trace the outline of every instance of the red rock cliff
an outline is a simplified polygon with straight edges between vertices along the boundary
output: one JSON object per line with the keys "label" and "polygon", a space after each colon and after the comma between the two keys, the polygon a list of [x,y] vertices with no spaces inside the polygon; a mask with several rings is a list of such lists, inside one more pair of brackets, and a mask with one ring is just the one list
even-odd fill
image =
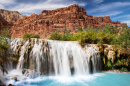
{"label": "red rock cliff", "polygon": [[14,38],[22,38],[25,33],[38,34],[40,35],[50,33],[57,31],[64,31],[65,27],[67,29],[71,29],[73,31],[79,27],[82,27],[83,29],[88,27],[91,26],[95,28],[99,27],[97,26],[102,26],[102,27],[106,25],[106,23],[110,24],[111,25],[116,25],[120,26],[123,25],[119,22],[115,22],[111,21],[110,17],[109,16],[103,17],[94,17],[90,15],[87,15],[84,8],[80,7],[79,6],[74,4],[74,5],[69,6],[69,7],[57,9],[55,10],[43,10],[40,15],[32,14],[31,16],[27,17],[24,19],[17,20],[17,21],[13,27],[12,26],[11,37]]}
{"label": "red rock cliff", "polygon": [[14,26],[12,25],[16,23],[15,22],[19,19],[23,19],[26,17],[22,15],[18,12],[16,11],[9,11],[1,9],[0,10],[0,29],[4,28],[5,27],[9,27]]}

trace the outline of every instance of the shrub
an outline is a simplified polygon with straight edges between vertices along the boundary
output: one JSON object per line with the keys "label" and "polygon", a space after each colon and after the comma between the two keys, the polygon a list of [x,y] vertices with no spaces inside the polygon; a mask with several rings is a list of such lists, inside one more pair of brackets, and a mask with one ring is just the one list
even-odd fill
{"label": "shrub", "polygon": [[[18,63],[18,57],[19,59],[18,54],[13,53],[9,53],[9,48],[10,46],[7,42],[5,38],[1,38],[3,39],[0,39],[0,70],[4,73],[2,74],[7,73],[8,73],[5,66],[7,65],[5,64],[9,64],[10,61],[17,61]],[[13,58],[8,58],[10,56]]]}
{"label": "shrub", "polygon": [[119,67],[120,66],[124,63],[122,61],[118,60]]}
{"label": "shrub", "polygon": [[23,37],[24,39],[33,38],[40,38],[40,36],[36,34],[37,35],[29,34],[25,33]]}
{"label": "shrub", "polygon": [[105,44],[111,44],[111,43],[113,39],[114,35],[112,35],[108,33],[100,31],[100,32],[97,33],[97,38],[98,36],[97,40],[98,38],[98,43]]}
{"label": "shrub", "polygon": [[119,32],[117,28],[117,26],[115,26],[115,27],[111,25],[112,26],[109,26],[105,25],[107,26],[103,28],[103,31],[110,34],[115,34]]}
{"label": "shrub", "polygon": [[40,36],[36,34],[37,35],[32,35],[31,33],[30,38],[40,38]]}
{"label": "shrub", "polygon": [[11,38],[10,29],[8,28],[3,28],[5,29],[1,29],[0,32],[0,36],[3,37],[7,38]]}
{"label": "shrub", "polygon": [[83,31],[82,27],[78,27],[79,32],[80,31]]}
{"label": "shrub", "polygon": [[121,32],[119,36],[117,34],[113,40],[113,44],[115,45],[117,49],[122,49],[124,53],[127,53],[127,55],[130,51],[129,52],[130,46],[130,29],[125,29],[122,31]]}
{"label": "shrub", "polygon": [[26,38],[30,38],[30,34],[25,33],[23,37],[25,39]]}
{"label": "shrub", "polygon": [[107,66],[107,67],[111,68],[112,66],[111,60],[110,62],[108,59]]}
{"label": "shrub", "polygon": [[53,33],[52,33],[49,39],[54,40],[61,40],[61,35],[57,32]]}
{"label": "shrub", "polygon": [[127,72],[129,71],[125,68],[123,67],[122,66],[121,71]]}
{"label": "shrub", "polygon": [[8,50],[9,46],[6,41],[5,39],[1,39],[0,42],[0,68],[2,71],[4,75],[4,72],[8,73],[7,72],[5,66],[5,64],[9,63],[8,54],[9,51]]}

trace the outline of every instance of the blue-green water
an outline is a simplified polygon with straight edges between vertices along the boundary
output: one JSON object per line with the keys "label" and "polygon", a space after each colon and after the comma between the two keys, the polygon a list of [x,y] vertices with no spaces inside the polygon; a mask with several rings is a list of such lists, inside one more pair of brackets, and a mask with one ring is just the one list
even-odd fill
{"label": "blue-green water", "polygon": [[97,73],[93,74],[84,76],[79,76],[81,75],[77,76],[68,77],[58,76],[46,76],[33,79],[27,79],[27,80],[14,83],[16,85],[31,86],[130,86],[130,73],[125,73],[127,74],[123,73]]}

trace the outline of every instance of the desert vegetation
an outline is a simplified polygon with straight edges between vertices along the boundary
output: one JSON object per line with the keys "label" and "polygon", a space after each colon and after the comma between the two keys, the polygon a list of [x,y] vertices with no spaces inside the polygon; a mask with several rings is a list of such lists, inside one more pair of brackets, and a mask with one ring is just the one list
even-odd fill
{"label": "desert vegetation", "polygon": [[0,36],[3,37],[7,38],[11,38],[10,29],[8,28],[3,28],[5,29],[1,29],[0,32]]}

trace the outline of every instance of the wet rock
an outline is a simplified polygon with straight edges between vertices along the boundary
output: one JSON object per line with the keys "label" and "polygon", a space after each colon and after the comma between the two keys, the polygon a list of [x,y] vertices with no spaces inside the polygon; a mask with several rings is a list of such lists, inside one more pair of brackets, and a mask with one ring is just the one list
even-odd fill
{"label": "wet rock", "polygon": [[22,74],[24,75],[27,70],[23,69],[25,70],[22,70]]}
{"label": "wet rock", "polygon": [[109,48],[105,48],[104,51],[104,55],[106,55],[107,57],[109,50]]}
{"label": "wet rock", "polygon": [[109,51],[108,54],[107,58],[108,56],[108,61],[110,58],[113,63],[115,56],[115,52],[113,51]]}
{"label": "wet rock", "polygon": [[0,79],[0,86],[5,86],[7,85],[4,85],[2,81]]}
{"label": "wet rock", "polygon": [[118,73],[122,73],[121,72],[120,70],[114,70],[114,72]]}
{"label": "wet rock", "polygon": [[15,86],[11,84],[10,84],[7,86]]}
{"label": "wet rock", "polygon": [[18,77],[13,77],[12,79],[16,81],[18,81],[17,78]]}

